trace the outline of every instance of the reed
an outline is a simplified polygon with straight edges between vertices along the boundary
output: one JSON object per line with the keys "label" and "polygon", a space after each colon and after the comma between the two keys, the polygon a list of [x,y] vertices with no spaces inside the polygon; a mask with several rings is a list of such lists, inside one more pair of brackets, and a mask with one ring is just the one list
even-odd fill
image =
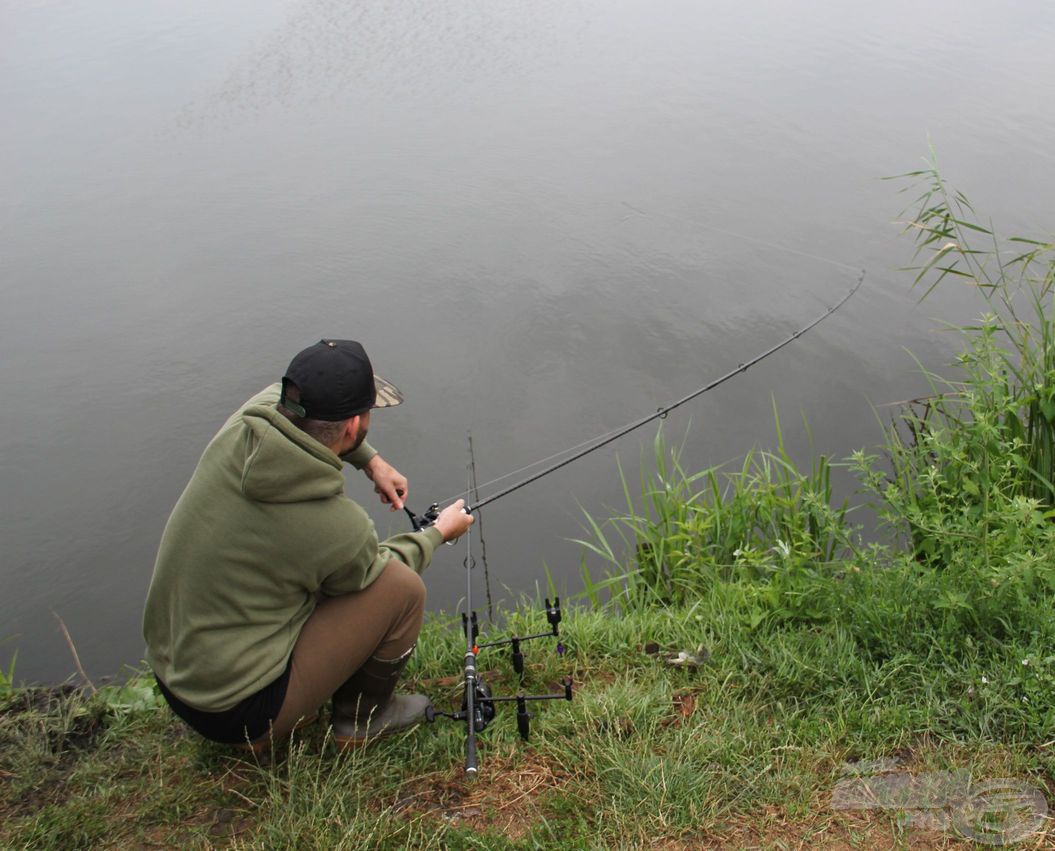
{"label": "reed", "polygon": [[[933,155],[927,167],[901,176],[911,182],[903,191],[919,190],[904,228],[916,241],[914,287],[922,288],[921,302],[939,286],[956,281],[971,287],[983,298],[986,310],[977,323],[959,328],[965,344],[957,362],[963,377],[959,382],[934,378],[934,393],[922,406],[905,412],[901,429],[892,429],[889,436],[899,479],[914,475],[929,453],[941,455],[941,445],[924,446],[922,454],[914,449],[934,434],[941,441],[943,431],[961,433],[982,462],[978,478],[968,478],[964,484],[968,494],[984,501],[988,483],[999,478],[1005,493],[1037,499],[1049,507],[1055,503],[1055,318],[1052,301],[1055,288],[1055,243],[1018,236],[1002,239],[992,227],[984,225],[965,194],[948,186]],[[1006,474],[990,469],[997,453],[1011,459],[1013,466]],[[948,472],[955,474],[961,465],[953,461]]]}
{"label": "reed", "polygon": [[[661,429],[654,440],[652,465],[643,465],[638,500],[634,500],[623,469],[619,470],[626,506],[625,511],[600,523],[586,511],[587,536],[578,541],[603,562],[609,571],[606,580],[596,581],[584,561],[583,571],[587,586],[596,592],[603,588],[633,605],[652,604],[672,605],[690,602],[723,581],[772,584],[776,596],[805,576],[820,576],[857,551],[847,503],[834,505],[831,476],[833,463],[824,455],[817,456],[805,472],[799,469],[786,450],[779,415],[774,405],[776,444],[774,450],[749,450],[739,468],[730,472],[713,467],[697,473],[686,473],[679,448],[668,448]],[[802,609],[788,597],[784,602]]]}
{"label": "reed", "polygon": [[1027,627],[1037,634],[1051,635],[1053,622],[1046,609],[1055,581],[1055,329],[1051,304],[1055,279],[1055,244],[1019,237],[1001,240],[992,227],[983,226],[964,193],[949,188],[933,161],[927,168],[904,176],[921,189],[905,228],[917,241],[914,287],[924,287],[921,300],[953,280],[970,286],[983,298],[984,312],[976,323],[958,328],[963,344],[952,379],[926,371],[932,394],[907,405],[887,427],[883,457],[857,452],[851,461],[883,521],[903,533],[910,558],[935,576],[925,578],[935,602],[928,606],[933,624],[943,635],[1003,640]]}

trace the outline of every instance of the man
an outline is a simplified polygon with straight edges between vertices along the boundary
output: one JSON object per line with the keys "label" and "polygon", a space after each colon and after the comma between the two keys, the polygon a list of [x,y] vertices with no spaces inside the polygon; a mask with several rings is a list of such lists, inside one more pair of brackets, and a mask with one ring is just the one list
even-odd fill
{"label": "man", "polygon": [[201,734],[218,742],[263,744],[292,730],[299,720],[312,717],[332,695],[334,736],[341,747],[418,723],[428,703],[423,695],[393,695],[395,684],[415,645],[423,617],[425,589],[420,577],[438,544],[460,537],[473,521],[460,500],[443,510],[435,524],[424,531],[399,534],[380,543],[365,511],[343,493],[342,459],[363,471],[392,510],[402,509],[408,481],[365,442],[371,409],[398,405],[404,397],[391,385],[376,375],[361,344],[346,340],[324,340],[296,354],[282,380],[247,401],[211,440],[165,527],[146,603],[144,625],[148,661],[172,710]]}

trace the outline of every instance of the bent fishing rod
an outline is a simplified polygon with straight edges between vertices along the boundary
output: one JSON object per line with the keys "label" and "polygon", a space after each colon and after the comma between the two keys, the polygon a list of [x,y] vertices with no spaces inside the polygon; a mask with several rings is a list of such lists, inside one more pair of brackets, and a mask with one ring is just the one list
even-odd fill
{"label": "bent fishing rod", "polygon": [[[779,351],[804,335],[840,309],[862,287],[867,271],[861,269],[853,287],[837,302],[826,308],[824,312],[776,344],[737,366],[723,375],[654,412],[634,420],[611,432],[593,437],[582,443],[488,482],[484,486],[493,485],[511,476],[569,452],[573,454],[523,479],[465,507],[467,513],[477,512],[484,507],[566,466],[653,421],[664,419],[674,410],[723,384]],[[434,502],[423,515],[415,515],[408,507],[404,507],[415,530],[420,530],[432,524],[438,515],[439,504]],[[467,498],[470,490],[463,493]]]}

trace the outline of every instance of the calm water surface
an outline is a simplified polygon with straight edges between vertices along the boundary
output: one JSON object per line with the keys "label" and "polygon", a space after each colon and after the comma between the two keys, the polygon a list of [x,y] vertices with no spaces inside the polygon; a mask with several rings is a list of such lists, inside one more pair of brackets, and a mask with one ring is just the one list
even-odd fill
{"label": "calm water surface", "polygon": [[[846,291],[858,266],[870,270],[865,290],[809,337],[667,420],[693,468],[738,459],[752,445],[772,442],[772,403],[780,406],[794,452],[808,451],[799,413],[808,416],[817,448],[839,456],[880,439],[873,407],[924,391],[906,347],[935,368],[948,361],[955,340],[932,332],[937,318],[971,317],[979,307],[968,293],[950,292],[917,308],[904,273],[911,247],[890,223],[909,199],[879,177],[916,168],[932,139],[949,177],[1006,231],[1041,235],[1055,224],[1055,11],[1049,2],[816,3],[468,0],[461,2],[318,0],[164,4],[0,2],[0,264],[0,379],[0,530],[0,663],[18,647],[18,673],[29,679],[62,680],[74,667],[51,612],[63,617],[92,676],[141,659],[140,612],[162,526],[209,437],[237,404],[280,375],[291,354],[325,335],[360,338],[380,371],[406,391],[407,405],[375,416],[371,439],[411,480],[411,505],[419,508],[462,489],[470,429],[482,481],[654,410],[778,341]],[[578,587],[581,507],[598,514],[620,502],[616,455],[634,476],[648,429],[488,508],[483,521],[496,597],[532,592],[549,570],[570,594]],[[462,595],[461,550],[444,549],[427,574],[433,608],[451,610]],[[405,526],[370,503],[381,532]],[[372,489],[353,473],[349,493],[368,502]]]}

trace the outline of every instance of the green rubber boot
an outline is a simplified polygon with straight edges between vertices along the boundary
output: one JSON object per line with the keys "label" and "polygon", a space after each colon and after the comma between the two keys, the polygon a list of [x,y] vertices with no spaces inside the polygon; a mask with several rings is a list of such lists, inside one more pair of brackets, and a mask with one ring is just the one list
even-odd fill
{"label": "green rubber boot", "polygon": [[372,657],[334,693],[332,724],[336,744],[342,749],[364,744],[372,738],[385,736],[413,726],[424,720],[425,711],[430,702],[423,694],[393,694],[399,675],[408,662],[413,648],[399,659],[387,661]]}

